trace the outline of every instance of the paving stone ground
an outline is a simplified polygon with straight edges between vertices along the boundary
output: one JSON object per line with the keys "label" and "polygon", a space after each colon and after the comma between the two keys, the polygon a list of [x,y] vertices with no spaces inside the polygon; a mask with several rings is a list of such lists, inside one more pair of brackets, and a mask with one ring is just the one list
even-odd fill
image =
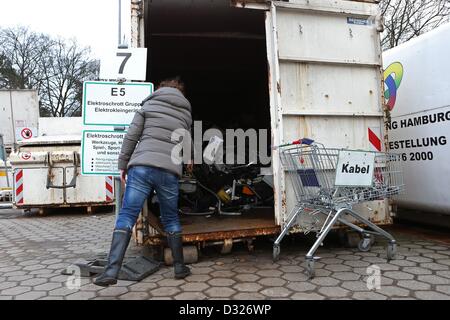
{"label": "paving stone ground", "polygon": [[[191,265],[193,275],[184,280],[174,280],[171,268],[164,267],[156,273],[140,282],[120,281],[116,286],[105,288],[96,287],[89,278],[82,278],[80,289],[69,289],[66,284],[69,277],[60,274],[63,268],[83,259],[88,259],[108,252],[114,218],[113,214],[85,215],[53,215],[45,217],[13,215],[3,215],[0,209],[0,300],[19,299],[208,299],[411,299],[450,299],[450,246],[444,242],[424,238],[419,235],[394,231],[399,243],[397,260],[386,263],[384,243],[378,242],[366,253],[353,249],[340,247],[334,243],[325,243],[325,247],[320,248],[318,254],[322,259],[316,263],[316,278],[308,280],[305,274],[304,256],[310,243],[307,239],[284,242],[279,262],[273,263],[271,259],[272,252],[269,240],[258,242],[254,252],[250,253],[239,247],[229,255],[220,255],[219,251],[210,251],[201,257],[198,263]],[[372,283],[366,267],[379,266],[381,277],[381,289],[368,290],[367,281]],[[128,254],[139,254],[141,249],[131,245]]]}

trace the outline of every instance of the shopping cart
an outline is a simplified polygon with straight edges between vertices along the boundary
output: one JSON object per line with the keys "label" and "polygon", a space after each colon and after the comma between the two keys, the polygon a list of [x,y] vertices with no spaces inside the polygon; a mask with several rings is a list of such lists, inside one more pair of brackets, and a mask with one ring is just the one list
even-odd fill
{"label": "shopping cart", "polygon": [[[371,243],[371,236],[376,235],[388,238],[387,258],[389,262],[396,257],[396,241],[391,235],[353,210],[353,205],[365,202],[384,199],[402,192],[404,187],[400,155],[396,154],[355,150],[326,148],[323,144],[317,143],[310,139],[302,139],[290,144],[283,145],[278,147],[282,167],[295,193],[296,202],[279,236],[274,243],[273,252],[274,261],[278,260],[280,252],[280,244],[285,235],[295,226],[302,217],[316,217],[315,221],[307,225],[300,225],[306,232],[317,231],[317,239],[312,247],[306,255],[307,271],[310,278],[314,277],[314,262],[319,259],[314,254],[334,225],[338,222],[355,230],[362,235],[362,239],[358,246],[361,251],[369,251]],[[348,214],[356,221],[367,226],[370,230],[365,229],[345,219]],[[318,219],[319,215],[324,215],[326,219],[323,223]]]}

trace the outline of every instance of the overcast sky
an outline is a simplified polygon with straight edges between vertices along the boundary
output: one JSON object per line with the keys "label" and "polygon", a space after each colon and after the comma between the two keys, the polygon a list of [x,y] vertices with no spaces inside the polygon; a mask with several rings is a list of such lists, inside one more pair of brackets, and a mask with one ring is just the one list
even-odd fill
{"label": "overcast sky", "polygon": [[[32,30],[66,38],[76,38],[81,45],[91,47],[96,58],[100,58],[104,50],[117,46],[118,38],[118,0],[0,0],[0,27],[13,26],[20,25],[29,26]],[[126,0],[121,0],[126,4]]]}

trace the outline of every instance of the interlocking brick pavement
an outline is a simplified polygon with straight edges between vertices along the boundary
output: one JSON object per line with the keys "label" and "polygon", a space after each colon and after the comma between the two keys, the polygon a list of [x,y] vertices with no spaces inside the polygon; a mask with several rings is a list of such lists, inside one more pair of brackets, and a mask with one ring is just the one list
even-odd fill
{"label": "interlocking brick pavement", "polygon": [[[129,281],[119,281],[116,286],[105,288],[95,286],[90,279],[82,278],[80,290],[72,290],[66,286],[67,276],[61,275],[62,269],[82,259],[88,259],[108,252],[114,218],[113,214],[101,214],[92,216],[71,214],[53,215],[45,217],[15,215],[11,217],[3,217],[0,209],[0,300],[19,299],[33,300],[38,299],[190,299],[198,300],[209,299],[416,299],[450,299],[450,245],[400,232],[395,233],[399,243],[397,259],[387,264],[384,242],[377,242],[370,252],[360,252],[355,249],[343,248],[328,242],[317,253],[323,258],[316,263],[316,278],[308,280],[305,274],[304,255],[311,241],[307,239],[293,243],[283,243],[280,260],[273,264],[271,259],[272,251],[268,240],[258,241],[254,252],[250,253],[238,247],[232,254],[224,256],[215,251],[206,252],[198,263],[191,265],[193,275],[183,280],[174,280],[172,269],[164,267],[156,273],[138,283]],[[381,271],[381,289],[369,290],[366,281],[368,277],[367,267],[377,265]],[[129,250],[130,255],[139,254],[141,249],[132,245]]]}

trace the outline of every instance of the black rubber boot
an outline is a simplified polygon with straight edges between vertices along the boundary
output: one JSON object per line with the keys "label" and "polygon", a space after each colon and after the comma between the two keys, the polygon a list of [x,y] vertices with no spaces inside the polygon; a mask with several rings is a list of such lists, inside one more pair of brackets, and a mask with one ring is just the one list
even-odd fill
{"label": "black rubber boot", "polygon": [[177,279],[183,279],[191,274],[190,270],[184,263],[183,248],[182,237],[180,233],[168,233],[167,240],[168,240],[168,244],[171,249],[172,253],[174,269],[175,277]]}
{"label": "black rubber boot", "polygon": [[131,231],[127,230],[115,229],[113,235],[110,252],[108,256],[108,263],[104,270],[102,274],[94,280],[94,284],[105,287],[116,284],[117,282],[117,278],[119,274],[125,254],[131,238]]}

